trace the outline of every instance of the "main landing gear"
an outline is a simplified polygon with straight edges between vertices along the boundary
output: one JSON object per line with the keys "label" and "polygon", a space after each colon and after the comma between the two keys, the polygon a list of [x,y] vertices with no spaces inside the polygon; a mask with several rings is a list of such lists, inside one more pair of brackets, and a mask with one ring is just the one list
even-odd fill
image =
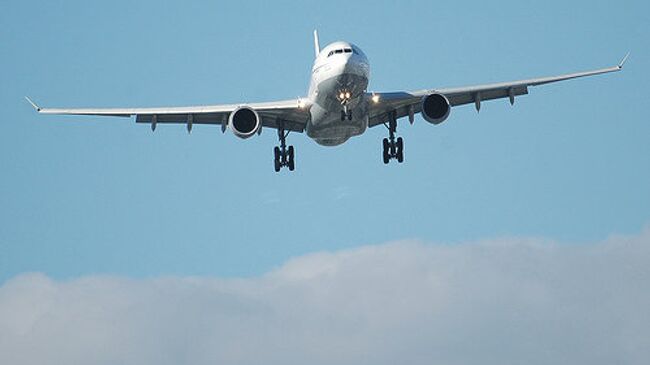
{"label": "main landing gear", "polygon": [[391,159],[397,159],[398,163],[402,163],[404,158],[403,153],[403,140],[401,137],[395,138],[395,136],[397,125],[397,121],[395,112],[391,112],[389,116],[389,121],[387,127],[389,131],[389,138],[383,138],[383,160],[384,164],[388,164]]}
{"label": "main landing gear", "polygon": [[274,167],[276,172],[279,172],[282,167],[288,167],[290,171],[294,171],[295,167],[295,158],[294,160],[295,153],[294,146],[286,146],[286,138],[290,132],[285,132],[284,126],[284,122],[280,121],[278,123],[278,135],[280,142],[280,146],[274,147]]}

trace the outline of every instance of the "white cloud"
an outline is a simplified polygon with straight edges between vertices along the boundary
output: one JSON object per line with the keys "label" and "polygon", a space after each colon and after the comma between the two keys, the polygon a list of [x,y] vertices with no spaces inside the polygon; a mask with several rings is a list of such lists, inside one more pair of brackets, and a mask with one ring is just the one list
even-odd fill
{"label": "white cloud", "polygon": [[113,277],[87,277],[59,282],[40,274],[27,274],[12,279],[0,287],[0,364],[417,364],[645,364],[650,357],[650,229],[636,237],[614,237],[605,242],[589,245],[556,244],[534,239],[505,239],[453,245],[434,245],[415,242],[399,242],[332,253],[318,253],[290,260],[282,267],[256,279],[183,278],[171,277],[139,280]]}

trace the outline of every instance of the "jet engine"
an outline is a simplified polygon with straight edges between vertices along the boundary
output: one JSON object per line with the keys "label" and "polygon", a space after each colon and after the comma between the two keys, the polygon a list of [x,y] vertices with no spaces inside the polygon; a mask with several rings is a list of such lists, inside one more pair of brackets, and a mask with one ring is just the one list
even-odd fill
{"label": "jet engine", "polygon": [[445,121],[448,117],[450,115],[451,107],[449,100],[443,95],[434,93],[423,97],[421,106],[422,114],[425,120],[431,123],[436,125],[441,123]]}
{"label": "jet engine", "polygon": [[250,137],[259,131],[262,125],[261,119],[255,110],[246,106],[242,106],[232,112],[229,117],[228,124],[235,135],[240,138],[245,139]]}

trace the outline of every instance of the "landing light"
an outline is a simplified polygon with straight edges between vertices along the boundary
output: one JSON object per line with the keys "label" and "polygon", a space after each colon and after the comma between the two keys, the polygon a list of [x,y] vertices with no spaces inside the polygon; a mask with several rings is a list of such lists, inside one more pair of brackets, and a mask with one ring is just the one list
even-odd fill
{"label": "landing light", "polygon": [[378,103],[380,99],[380,96],[375,94],[372,95],[372,100],[374,103]]}
{"label": "landing light", "polygon": [[341,92],[339,96],[339,97],[341,100],[345,99],[345,95],[346,97],[345,93]]}
{"label": "landing light", "polygon": [[347,98],[345,99],[350,99],[351,95],[350,92],[346,92],[345,97]]}

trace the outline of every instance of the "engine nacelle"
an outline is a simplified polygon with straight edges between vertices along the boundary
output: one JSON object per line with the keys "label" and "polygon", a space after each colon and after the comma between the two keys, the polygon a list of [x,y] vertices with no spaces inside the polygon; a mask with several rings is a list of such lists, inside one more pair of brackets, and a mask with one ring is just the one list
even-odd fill
{"label": "engine nacelle", "polygon": [[261,120],[257,112],[251,108],[243,105],[232,112],[229,117],[228,124],[235,135],[240,138],[245,139],[250,137],[257,133],[262,126]]}
{"label": "engine nacelle", "polygon": [[451,106],[449,101],[444,95],[435,93],[423,97],[421,105],[422,115],[424,119],[430,123],[437,125],[443,122],[447,119],[450,114],[451,110]]}

